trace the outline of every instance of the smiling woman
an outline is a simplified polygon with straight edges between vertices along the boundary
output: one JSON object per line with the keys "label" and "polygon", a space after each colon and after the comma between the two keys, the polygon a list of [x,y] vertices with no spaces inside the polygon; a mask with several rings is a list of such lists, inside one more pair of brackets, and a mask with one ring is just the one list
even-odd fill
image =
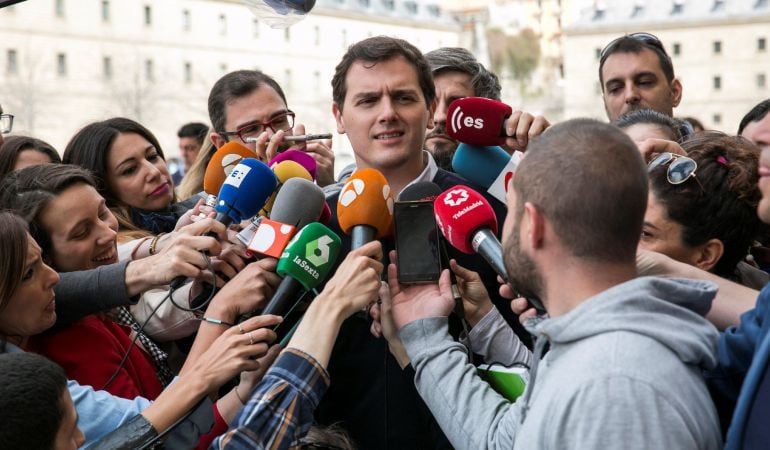
{"label": "smiling woman", "polygon": [[[87,171],[79,167],[65,164],[32,166],[9,174],[3,183],[3,191],[0,195],[0,206],[18,214],[28,222],[31,236],[27,271],[49,273],[50,283],[30,283],[30,289],[49,289],[48,303],[42,310],[51,317],[44,326],[33,327],[24,319],[37,309],[30,307],[30,298],[43,298],[43,295],[33,295],[21,288],[15,290],[28,299],[19,303],[23,311],[18,312],[12,306],[0,313],[0,333],[18,336],[15,343],[26,349],[42,354],[62,366],[69,377],[85,385],[104,387],[109,393],[126,398],[143,397],[154,399],[162,389],[160,376],[165,376],[165,361],[155,361],[138,346],[132,346],[128,328],[123,327],[106,315],[92,315],[52,332],[42,333],[55,323],[53,288],[59,277],[43,261],[61,272],[85,270],[117,262],[117,221],[95,189],[93,179]],[[119,314],[130,315],[126,308],[119,308]],[[125,354],[127,359],[121,362]]]}
{"label": "smiling woman", "polygon": [[74,135],[66,147],[63,158],[64,164],[73,164],[86,168],[95,175],[97,192],[104,198],[120,224],[121,237],[132,238],[173,231],[179,216],[170,209],[175,200],[174,186],[168,171],[163,152],[155,136],[141,124],[127,118],[113,118],[89,124]]}

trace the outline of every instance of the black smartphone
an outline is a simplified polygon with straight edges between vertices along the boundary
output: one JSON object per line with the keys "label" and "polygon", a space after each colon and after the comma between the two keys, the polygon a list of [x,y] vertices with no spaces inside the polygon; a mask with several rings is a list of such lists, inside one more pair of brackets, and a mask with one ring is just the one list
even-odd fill
{"label": "black smartphone", "polygon": [[439,246],[439,233],[435,220],[433,205],[433,201],[412,201],[408,202],[396,202],[394,212],[398,276],[398,281],[405,284],[435,282],[439,279],[441,269]]}

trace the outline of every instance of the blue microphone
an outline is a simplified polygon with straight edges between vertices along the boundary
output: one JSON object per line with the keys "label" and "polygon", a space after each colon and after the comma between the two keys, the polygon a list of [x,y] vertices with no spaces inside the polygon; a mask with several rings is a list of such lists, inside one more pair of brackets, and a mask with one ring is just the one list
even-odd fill
{"label": "blue microphone", "polygon": [[[215,208],[217,213],[216,220],[227,226],[234,222],[238,222],[255,216],[265,204],[277,186],[278,182],[272,170],[259,160],[252,158],[246,158],[241,160],[229,174],[220,189]],[[183,275],[173,280],[170,286],[172,290],[176,290],[183,285],[186,279]],[[217,238],[216,233],[210,232],[206,235]]]}
{"label": "blue microphone", "polygon": [[216,219],[226,225],[248,219],[256,215],[265,204],[278,185],[278,181],[270,168],[259,160],[252,158],[245,158],[238,163],[225,180],[220,189],[215,208],[217,214]]}
{"label": "blue microphone", "polygon": [[459,175],[487,190],[488,193],[504,203],[506,202],[505,195],[507,185],[520,160],[521,153],[516,151],[512,157],[499,146],[491,146],[483,147],[460,143],[455,152],[452,162],[452,168]]}

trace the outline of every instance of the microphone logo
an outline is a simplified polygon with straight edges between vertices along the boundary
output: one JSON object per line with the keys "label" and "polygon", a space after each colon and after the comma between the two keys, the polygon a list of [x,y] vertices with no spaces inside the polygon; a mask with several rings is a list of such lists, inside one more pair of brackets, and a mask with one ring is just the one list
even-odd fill
{"label": "microphone logo", "polygon": [[329,235],[323,235],[316,240],[309,242],[306,246],[305,258],[315,266],[319,267],[329,262],[330,258],[330,244],[334,241]]}
{"label": "microphone logo", "polygon": [[240,154],[231,153],[226,155],[222,159],[221,164],[224,174],[229,176],[236,166],[243,158]]}
{"label": "microphone logo", "polygon": [[353,203],[358,196],[363,192],[365,187],[365,183],[361,179],[355,178],[350,181],[343,187],[341,195],[339,201],[342,206],[346,207]]}
{"label": "microphone logo", "polygon": [[251,170],[250,166],[243,164],[238,164],[227,177],[224,184],[231,185],[235,187],[235,188],[239,188],[242,182],[247,175]]}
{"label": "microphone logo", "polygon": [[480,130],[484,127],[484,120],[481,118],[474,118],[471,116],[466,116],[460,107],[457,107],[452,113],[451,117],[450,124],[454,133],[458,133],[463,127],[471,127]]}
{"label": "microphone logo", "polygon": [[469,199],[469,195],[467,191],[463,189],[456,189],[449,192],[444,198],[444,203],[449,206],[455,207],[460,205]]}

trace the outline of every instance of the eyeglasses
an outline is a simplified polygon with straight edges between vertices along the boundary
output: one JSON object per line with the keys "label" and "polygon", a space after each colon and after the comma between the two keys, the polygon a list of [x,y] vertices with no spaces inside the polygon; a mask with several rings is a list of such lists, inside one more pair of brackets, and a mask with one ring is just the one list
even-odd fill
{"label": "eyeglasses", "polygon": [[643,32],[638,32],[616,38],[604,47],[600,54],[600,61],[603,62],[621,39],[630,38],[655,48],[661,52],[667,57],[669,57],[659,38],[649,33]]}
{"label": "eyeglasses", "polygon": [[238,136],[244,144],[248,143],[247,139],[257,137],[268,128],[274,132],[281,131],[287,131],[293,128],[295,115],[291,110],[271,118],[268,122],[262,122],[256,121],[245,125],[232,132],[218,132],[227,139],[231,136]]}
{"label": "eyeglasses", "polygon": [[0,114],[0,133],[4,134],[9,133],[12,131],[14,115],[8,114]]}
{"label": "eyeglasses", "polygon": [[695,173],[698,166],[696,161],[686,156],[666,152],[659,155],[648,164],[648,173],[650,173],[660,166],[664,166],[668,164],[667,175],[667,181],[673,185],[679,185],[691,178],[694,178],[703,191],[703,187],[697,178]]}

